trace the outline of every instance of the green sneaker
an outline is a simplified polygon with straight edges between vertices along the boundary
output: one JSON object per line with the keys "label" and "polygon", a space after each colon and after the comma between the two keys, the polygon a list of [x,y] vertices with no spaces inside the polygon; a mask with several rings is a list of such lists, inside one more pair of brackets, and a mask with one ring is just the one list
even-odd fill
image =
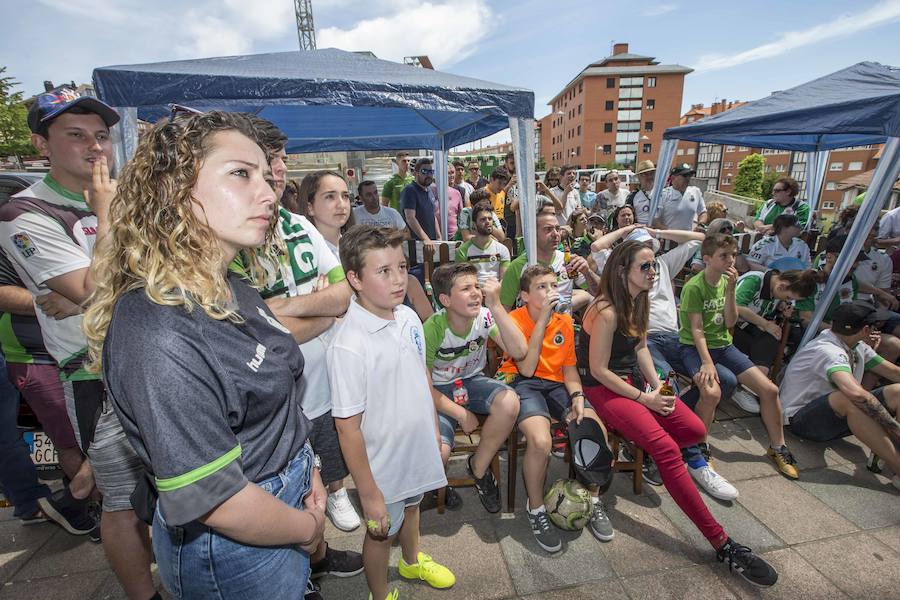
{"label": "green sneaker", "polygon": [[419,552],[417,556],[417,563],[409,565],[401,556],[398,566],[399,574],[406,579],[417,579],[425,581],[432,587],[439,589],[445,589],[453,586],[456,580],[454,574],[447,568],[433,561],[429,555]]}
{"label": "green sneaker", "polygon": [[[385,599],[386,600],[399,600],[399,592],[397,588],[396,588],[389,592]],[[368,596],[368,600],[374,600],[371,591]]]}

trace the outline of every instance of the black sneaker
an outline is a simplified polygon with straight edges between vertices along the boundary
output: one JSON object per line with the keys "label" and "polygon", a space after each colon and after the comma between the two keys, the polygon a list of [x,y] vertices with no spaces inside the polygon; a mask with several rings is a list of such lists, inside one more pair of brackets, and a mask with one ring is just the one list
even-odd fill
{"label": "black sneaker", "polygon": [[536,541],[541,548],[549,553],[554,553],[562,549],[562,542],[558,533],[551,524],[547,511],[543,510],[536,514],[532,514],[527,508],[526,503],[526,514],[534,536]]}
{"label": "black sneaker", "polygon": [[319,585],[311,580],[307,580],[306,591],[304,596],[304,600],[324,600],[324,596],[321,594]]}
{"label": "black sneaker", "polygon": [[[460,509],[463,504],[462,498],[454,488],[448,485],[446,487],[444,505],[446,509],[455,511]],[[433,493],[436,500],[438,492],[436,489]]]}
{"label": "black sneaker", "polygon": [[467,471],[472,479],[480,500],[485,509],[490,513],[498,513],[501,509],[500,491],[498,485],[490,468],[487,469],[483,477],[479,478],[475,476],[471,465],[473,455],[470,455],[466,462]]}
{"label": "black sneaker", "polygon": [[717,552],[717,561],[726,563],[731,572],[738,574],[750,583],[759,587],[770,587],[777,582],[778,575],[774,568],[766,561],[753,553],[750,548],[739,544],[729,538],[726,542]]}
{"label": "black sneaker", "polygon": [[331,575],[341,578],[351,577],[357,575],[363,571],[363,562],[361,554],[356,552],[335,550],[327,545],[324,558],[310,565],[311,572],[310,579],[318,579],[325,575]]}
{"label": "black sneaker", "polygon": [[592,502],[592,514],[588,524],[588,528],[595,538],[603,542],[611,541],[614,537],[615,533],[605,507],[602,500],[598,499]]}
{"label": "black sneaker", "polygon": [[46,497],[37,499],[38,504],[45,516],[62,527],[68,532],[74,535],[85,535],[90,533],[98,524],[88,513],[88,501],[78,500],[71,496],[66,487]]}
{"label": "black sneaker", "polygon": [[[652,458],[645,453],[642,468],[643,479],[649,484],[655,486],[662,486],[663,483],[657,467]],[[634,460],[634,455],[628,445],[624,444],[621,451],[625,460],[630,462]]]}

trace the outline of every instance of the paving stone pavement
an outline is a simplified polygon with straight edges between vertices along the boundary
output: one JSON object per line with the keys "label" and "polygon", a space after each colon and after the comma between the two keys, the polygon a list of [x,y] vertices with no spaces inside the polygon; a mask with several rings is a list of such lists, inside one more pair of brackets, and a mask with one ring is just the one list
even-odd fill
{"label": "paving stone pavement", "polygon": [[[617,535],[613,541],[600,544],[586,531],[563,534],[564,550],[551,557],[536,545],[523,513],[525,496],[519,464],[516,513],[489,515],[481,507],[472,488],[459,490],[465,502],[461,510],[438,515],[430,497],[423,504],[421,549],[456,572],[458,583],[452,590],[436,591],[421,583],[402,581],[394,567],[389,577],[404,599],[540,599],[545,600],[691,598],[774,598],[812,600],[836,598],[900,599],[900,494],[887,477],[870,473],[865,467],[866,452],[853,437],[829,446],[804,442],[788,434],[788,443],[800,463],[801,479],[793,482],[780,476],[763,454],[768,441],[759,420],[730,405],[710,431],[716,467],[736,484],[741,496],[734,502],[720,502],[700,492],[713,514],[734,538],[758,551],[780,571],[779,583],[762,591],[729,574],[700,534],[663,489],[645,485],[642,495],[635,496],[625,475],[619,474],[604,497]],[[50,523],[24,527],[4,508],[0,513],[0,600],[117,600],[126,598],[105,560],[101,547],[68,534]],[[363,600],[368,596],[364,576],[345,579],[327,578],[322,581],[323,593],[328,600]],[[343,533],[329,525],[326,536],[334,548],[360,550],[362,532]],[[551,457],[548,481],[567,475],[565,462]],[[502,460],[504,503],[508,462]],[[393,549],[392,564],[399,558],[399,548]]]}

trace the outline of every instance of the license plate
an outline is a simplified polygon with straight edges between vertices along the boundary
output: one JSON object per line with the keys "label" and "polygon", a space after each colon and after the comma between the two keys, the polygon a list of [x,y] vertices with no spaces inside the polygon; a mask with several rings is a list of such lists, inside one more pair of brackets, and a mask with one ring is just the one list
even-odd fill
{"label": "license plate", "polygon": [[58,458],[57,451],[48,436],[43,431],[35,431],[33,432],[24,432],[23,438],[30,450],[32,460],[36,466],[49,466],[58,464]]}

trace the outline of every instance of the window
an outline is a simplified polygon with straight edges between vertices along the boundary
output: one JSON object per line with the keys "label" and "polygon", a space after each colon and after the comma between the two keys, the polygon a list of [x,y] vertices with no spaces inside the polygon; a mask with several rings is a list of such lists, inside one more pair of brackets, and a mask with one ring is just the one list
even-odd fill
{"label": "window", "polygon": [[830,201],[827,201],[822,203],[822,209],[825,210],[833,210],[835,207],[835,203]]}
{"label": "window", "polygon": [[725,152],[734,152],[736,151],[736,147],[731,145],[725,147]]}
{"label": "window", "polygon": [[617,131],[639,131],[640,127],[640,122],[636,121],[625,121],[617,123]]}
{"label": "window", "polygon": [[638,144],[634,143],[632,144],[616,144],[616,153],[636,153]]}
{"label": "window", "polygon": [[767,173],[771,172],[772,170],[772,169],[771,165],[766,164],[764,168],[764,172]]}
{"label": "window", "polygon": [[652,88],[656,87],[656,77],[648,77],[647,82],[647,86],[648,88]]}
{"label": "window", "polygon": [[776,172],[781,173],[785,172],[786,170],[786,165],[784,164],[780,164],[776,165]]}
{"label": "window", "polygon": [[581,93],[583,92],[583,82],[580,82],[579,85],[578,92]]}
{"label": "window", "polygon": [[631,142],[637,142],[639,138],[639,132],[618,132],[616,136],[616,143]]}
{"label": "window", "polygon": [[738,146],[738,151],[745,152],[749,151],[751,149],[748,147],[742,146]]}
{"label": "window", "polygon": [[855,171],[862,170],[863,164],[861,161],[853,161],[848,164],[848,168],[847,170],[851,171]]}
{"label": "window", "polygon": [[604,123],[604,133],[608,133],[612,132],[613,128],[613,124],[611,122],[608,122]]}
{"label": "window", "polygon": [[643,76],[639,77],[621,77],[619,81],[619,87],[643,87]]}
{"label": "window", "polygon": [[577,134],[575,134],[581,136],[581,125],[578,125],[577,128]]}
{"label": "window", "polygon": [[610,144],[607,144],[603,145],[603,154],[611,154],[612,148]]}
{"label": "window", "polygon": [[619,110],[617,114],[617,120],[622,121],[640,121],[641,115],[641,110]]}
{"label": "window", "polygon": [[646,154],[652,153],[651,152],[651,144],[649,143],[644,143],[642,147],[642,152]]}
{"label": "window", "polygon": [[687,153],[689,155],[694,155],[695,153],[695,148],[688,148]]}
{"label": "window", "polygon": [[836,182],[831,181],[826,183],[826,185],[825,189],[829,191],[833,191],[836,190]]}
{"label": "window", "polygon": [[842,171],[843,169],[843,163],[841,162],[832,162],[830,165],[830,171]]}
{"label": "window", "polygon": [[606,83],[606,87],[609,88],[615,88],[615,78],[607,78]]}
{"label": "window", "polygon": [[653,99],[648,99],[646,105],[647,110],[653,110],[655,107],[655,100]]}
{"label": "window", "polygon": [[605,110],[613,110],[614,108],[614,101],[608,99],[605,103]]}
{"label": "window", "polygon": [[634,87],[630,88],[620,88],[618,95],[620,99],[638,99],[643,97],[642,88],[638,87]]}
{"label": "window", "polygon": [[722,180],[722,185],[731,185],[732,180],[731,176],[725,175]]}
{"label": "window", "polygon": [[618,107],[620,110],[625,109],[641,109],[642,104],[640,99],[629,99],[625,100],[620,100]]}
{"label": "window", "polygon": [[653,122],[651,121],[647,121],[649,122],[645,122],[644,126],[644,130],[647,131],[653,131]]}
{"label": "window", "polygon": [[733,168],[733,161],[727,161],[723,163],[723,168],[728,169]]}
{"label": "window", "polygon": [[684,149],[678,149],[676,153],[679,157],[680,156],[684,155]]}
{"label": "window", "polygon": [[576,156],[580,156],[580,146],[577,146],[576,149],[576,153],[575,151]]}
{"label": "window", "polygon": [[582,104],[579,104],[577,108],[577,114],[579,114],[579,116],[582,112]]}

